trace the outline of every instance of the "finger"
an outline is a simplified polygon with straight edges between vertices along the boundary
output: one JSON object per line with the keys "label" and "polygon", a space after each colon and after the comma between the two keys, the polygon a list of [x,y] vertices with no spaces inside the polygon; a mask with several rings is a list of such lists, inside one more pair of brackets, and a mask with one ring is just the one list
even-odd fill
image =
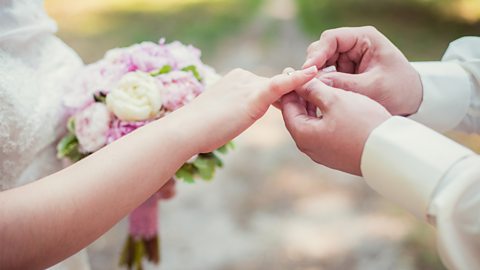
{"label": "finger", "polygon": [[300,96],[295,92],[290,92],[282,97],[281,99],[281,103],[282,111],[288,112],[290,116],[291,115],[295,117],[302,117],[307,115],[306,107],[302,104]]}
{"label": "finger", "polygon": [[311,44],[307,51],[307,59],[303,66],[305,68],[315,65],[319,68],[323,67],[326,63],[338,54],[349,52],[350,59],[359,62],[363,54],[368,47],[369,46],[364,46],[372,43],[364,43],[369,40],[364,33],[368,30],[364,27],[358,28],[351,28],[345,27],[329,30],[323,32],[318,42],[315,42]]}
{"label": "finger", "polygon": [[307,102],[312,103],[316,107],[317,107],[323,112],[328,112],[329,109],[335,101],[338,89],[329,86],[317,79],[315,79],[296,89],[296,91],[300,97],[302,97]]}
{"label": "finger", "polygon": [[313,79],[317,73],[316,67],[312,67],[307,69],[302,70],[298,70],[291,73],[277,75],[270,79],[269,80],[269,85],[260,94],[263,96],[262,99],[269,104],[273,103],[285,94],[290,92],[294,90],[304,84]]}
{"label": "finger", "polygon": [[283,74],[288,74],[290,72],[294,72],[295,71],[292,67],[288,67],[284,69],[282,73]]}
{"label": "finger", "polygon": [[306,108],[298,94],[295,92],[291,92],[282,97],[282,115],[286,126],[289,131],[292,135],[297,134],[301,126],[308,126],[308,122],[311,118],[308,116]]}
{"label": "finger", "polygon": [[356,65],[348,56],[346,53],[341,53],[337,61],[337,67],[339,72],[348,73],[352,74],[355,73],[355,69]]}
{"label": "finger", "polygon": [[352,74],[339,72],[331,72],[333,73],[328,73],[321,75],[318,79],[330,86],[337,88],[362,94],[368,96],[371,92],[372,87],[372,83],[374,79],[373,73]]}
{"label": "finger", "polygon": [[[281,99],[282,98],[278,99],[272,104],[275,108],[280,109],[281,109]],[[282,74],[286,74],[291,73],[295,71],[293,68],[289,67],[288,67],[283,70]]]}

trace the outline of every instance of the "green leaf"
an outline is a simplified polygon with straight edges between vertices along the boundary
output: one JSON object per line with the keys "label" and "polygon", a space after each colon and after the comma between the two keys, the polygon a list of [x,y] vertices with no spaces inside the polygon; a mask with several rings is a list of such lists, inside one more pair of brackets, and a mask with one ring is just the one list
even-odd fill
{"label": "green leaf", "polygon": [[201,77],[199,72],[198,71],[196,66],[192,65],[185,67],[180,70],[184,71],[188,71],[186,72],[190,71],[199,82],[202,82],[202,77]]}
{"label": "green leaf", "polygon": [[213,177],[215,172],[216,164],[216,159],[212,158],[204,158],[199,156],[199,158],[197,158],[193,164],[198,170],[199,174],[200,177],[205,180],[211,180]]}
{"label": "green leaf", "polygon": [[99,91],[93,94],[93,99],[94,97],[95,102],[102,103],[106,103],[106,100],[107,94],[101,91]]}
{"label": "green leaf", "polygon": [[214,153],[212,159],[214,159],[216,166],[222,168],[224,165],[222,160],[216,155]]}
{"label": "green leaf", "polygon": [[57,148],[57,156],[60,158],[66,157],[66,155],[78,147],[78,141],[75,135],[74,135],[70,133],[69,134],[62,138],[62,140],[58,143]]}
{"label": "green leaf", "polygon": [[228,150],[227,145],[224,145],[222,146],[216,150],[214,151],[220,152],[218,153],[224,154],[228,153]]}
{"label": "green leaf", "polygon": [[193,165],[189,164],[185,164],[175,173],[176,178],[181,179],[185,182],[188,183],[194,183],[194,174],[195,174],[194,170]]}
{"label": "green leaf", "polygon": [[75,119],[73,116],[69,118],[67,122],[67,129],[71,134],[75,134]]}
{"label": "green leaf", "polygon": [[67,158],[73,162],[75,162],[87,156],[88,154],[81,153],[79,150],[79,143],[75,135],[70,133],[69,133],[58,143],[57,148],[57,157],[60,158]]}
{"label": "green leaf", "polygon": [[224,154],[228,153],[229,150],[233,150],[235,147],[234,143],[232,142],[234,141],[231,141],[226,144],[222,146],[216,150],[214,151],[220,152],[218,153]]}
{"label": "green leaf", "polygon": [[173,68],[169,65],[164,65],[163,67],[156,71],[152,72],[150,72],[150,75],[154,77],[171,72]]}

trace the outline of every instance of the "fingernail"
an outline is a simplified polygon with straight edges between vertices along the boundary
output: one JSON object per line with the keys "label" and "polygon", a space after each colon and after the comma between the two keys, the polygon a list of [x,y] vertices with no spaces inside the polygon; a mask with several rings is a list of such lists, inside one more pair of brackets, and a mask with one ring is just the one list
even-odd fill
{"label": "fingernail", "polygon": [[316,66],[312,66],[308,68],[303,70],[303,73],[308,76],[312,75],[317,74],[318,71]]}

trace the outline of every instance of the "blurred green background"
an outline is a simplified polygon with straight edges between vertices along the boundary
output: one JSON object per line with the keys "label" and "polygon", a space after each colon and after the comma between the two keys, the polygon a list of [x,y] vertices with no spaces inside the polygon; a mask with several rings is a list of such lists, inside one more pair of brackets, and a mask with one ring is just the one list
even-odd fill
{"label": "blurred green background", "polygon": [[[433,229],[421,222],[373,192],[358,178],[332,171],[317,165],[298,152],[285,129],[279,113],[271,109],[261,121],[237,139],[237,150],[227,160],[227,165],[212,184],[180,185],[177,198],[162,205],[163,262],[161,269],[425,269],[444,269],[437,255]],[[223,73],[235,67],[242,67],[263,75],[270,75],[280,72],[286,66],[300,67],[304,59],[306,47],[326,29],[344,26],[374,25],[396,44],[412,60],[439,60],[450,41],[465,35],[480,35],[480,1],[476,0],[160,0],[86,0],[80,1],[46,0],[46,9],[59,25],[59,36],[79,53],[87,64],[102,57],[107,49],[144,41],[158,41],[161,37],[193,44],[201,49],[204,55],[204,61]],[[120,247],[126,228],[123,221],[88,249],[93,269],[114,269]],[[479,150],[478,137],[453,134],[453,137]]]}

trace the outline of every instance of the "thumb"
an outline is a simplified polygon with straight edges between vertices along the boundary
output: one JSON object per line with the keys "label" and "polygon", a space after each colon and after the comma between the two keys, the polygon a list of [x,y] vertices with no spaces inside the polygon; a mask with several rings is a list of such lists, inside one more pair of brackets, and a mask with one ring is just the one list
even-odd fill
{"label": "thumb", "polygon": [[296,91],[304,100],[309,102],[320,109],[323,113],[328,111],[334,104],[337,99],[339,89],[334,88],[329,86],[317,79],[315,79],[296,89]]}
{"label": "thumb", "polygon": [[319,76],[318,79],[330,86],[341,89],[367,95],[371,86],[372,79],[371,78],[372,76],[367,73],[357,74],[353,74],[338,72],[332,72],[330,73],[326,73]]}

